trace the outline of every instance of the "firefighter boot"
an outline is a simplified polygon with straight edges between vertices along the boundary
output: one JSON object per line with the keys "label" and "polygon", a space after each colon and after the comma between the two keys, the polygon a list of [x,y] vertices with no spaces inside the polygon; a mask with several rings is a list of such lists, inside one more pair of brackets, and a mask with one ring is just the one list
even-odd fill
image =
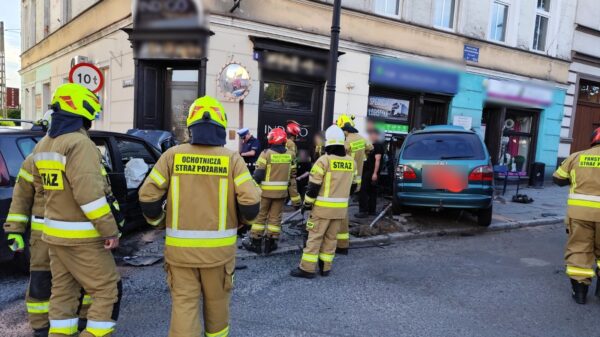
{"label": "firefighter boot", "polygon": [[572,298],[574,299],[576,303],[581,304],[586,304],[586,299],[588,291],[589,286],[583,283],[581,283],[575,280],[571,279],[572,291]]}
{"label": "firefighter boot", "polygon": [[265,254],[269,254],[274,251],[278,248],[277,239],[271,238],[266,238],[265,241]]}
{"label": "firefighter boot", "polygon": [[320,271],[320,275],[324,277],[325,277],[329,276],[330,272],[330,270],[326,271],[324,271],[324,263],[323,261],[319,259],[318,262],[318,266]]}
{"label": "firefighter boot", "polygon": [[336,248],[336,254],[344,255],[348,255],[348,248]]}
{"label": "firefighter boot", "polygon": [[244,240],[242,240],[242,245],[245,249],[249,251],[254,252],[259,255],[262,254],[262,238],[248,238]]}
{"label": "firefighter boot", "polygon": [[293,277],[304,278],[308,279],[312,279],[316,277],[316,274],[314,273],[307,272],[299,268],[298,268],[291,270],[290,275]]}
{"label": "firefighter boot", "polygon": [[38,329],[34,330],[34,332],[33,337],[48,337],[49,333],[49,328],[45,328],[41,329]]}

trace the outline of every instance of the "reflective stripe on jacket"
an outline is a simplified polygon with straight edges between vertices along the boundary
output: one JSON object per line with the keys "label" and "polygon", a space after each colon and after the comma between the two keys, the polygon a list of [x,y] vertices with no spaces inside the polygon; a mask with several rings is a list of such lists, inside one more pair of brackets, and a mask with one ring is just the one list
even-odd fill
{"label": "reflective stripe on jacket", "polygon": [[568,179],[570,182],[570,191],[568,201],[568,217],[574,219],[596,222],[600,222],[600,144],[590,149],[575,153],[565,159],[559,168],[555,171],[553,176],[558,179]]}
{"label": "reflective stripe on jacket", "polygon": [[373,145],[360,135],[357,133],[348,133],[346,137],[345,147],[346,149],[346,153],[355,159],[356,163],[356,168],[358,175],[357,181],[360,185],[363,170],[364,162],[367,158],[367,154],[373,150]]}
{"label": "reflective stripe on jacket", "polygon": [[223,147],[183,144],[169,149],[163,154],[142,186],[139,193],[140,201],[147,204],[160,202],[167,193],[165,259],[170,264],[180,266],[207,268],[225,264],[235,258],[238,220],[238,204],[247,206],[256,205],[260,202],[261,191],[252,178],[244,161],[239,154]]}

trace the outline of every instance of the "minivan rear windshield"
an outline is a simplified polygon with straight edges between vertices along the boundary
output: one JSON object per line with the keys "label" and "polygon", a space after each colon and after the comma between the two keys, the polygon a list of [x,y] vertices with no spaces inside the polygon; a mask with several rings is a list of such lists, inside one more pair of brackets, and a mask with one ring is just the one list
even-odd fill
{"label": "minivan rear windshield", "polygon": [[414,134],[408,137],[402,155],[402,159],[417,160],[458,160],[462,159],[469,160],[484,160],[486,157],[483,144],[478,135],[469,133],[425,133],[421,134]]}

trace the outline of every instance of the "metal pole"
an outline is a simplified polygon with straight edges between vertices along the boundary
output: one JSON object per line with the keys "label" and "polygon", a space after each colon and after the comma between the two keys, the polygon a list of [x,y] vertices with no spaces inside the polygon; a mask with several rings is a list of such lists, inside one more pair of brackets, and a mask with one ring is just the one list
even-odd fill
{"label": "metal pole", "polygon": [[331,125],[333,122],[334,106],[336,87],[337,61],[338,57],[339,38],[340,28],[341,6],[341,0],[334,0],[332,24],[331,29],[331,35],[329,61],[328,65],[329,72],[327,80],[325,108],[324,129]]}

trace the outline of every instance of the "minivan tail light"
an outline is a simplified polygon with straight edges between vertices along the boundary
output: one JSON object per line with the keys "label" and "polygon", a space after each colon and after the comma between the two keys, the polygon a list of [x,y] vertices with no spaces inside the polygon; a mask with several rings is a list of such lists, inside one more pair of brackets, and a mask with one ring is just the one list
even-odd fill
{"label": "minivan tail light", "polygon": [[493,167],[492,167],[488,165],[483,165],[485,166],[480,166],[473,169],[469,175],[468,181],[477,182],[485,181],[490,182],[493,180],[494,176]]}
{"label": "minivan tail light", "polygon": [[0,153],[0,186],[10,186],[10,177],[6,163],[2,155]]}
{"label": "minivan tail light", "polygon": [[396,169],[396,177],[401,180],[416,180],[417,178],[416,171],[415,173],[414,169],[407,165],[398,165]]}

